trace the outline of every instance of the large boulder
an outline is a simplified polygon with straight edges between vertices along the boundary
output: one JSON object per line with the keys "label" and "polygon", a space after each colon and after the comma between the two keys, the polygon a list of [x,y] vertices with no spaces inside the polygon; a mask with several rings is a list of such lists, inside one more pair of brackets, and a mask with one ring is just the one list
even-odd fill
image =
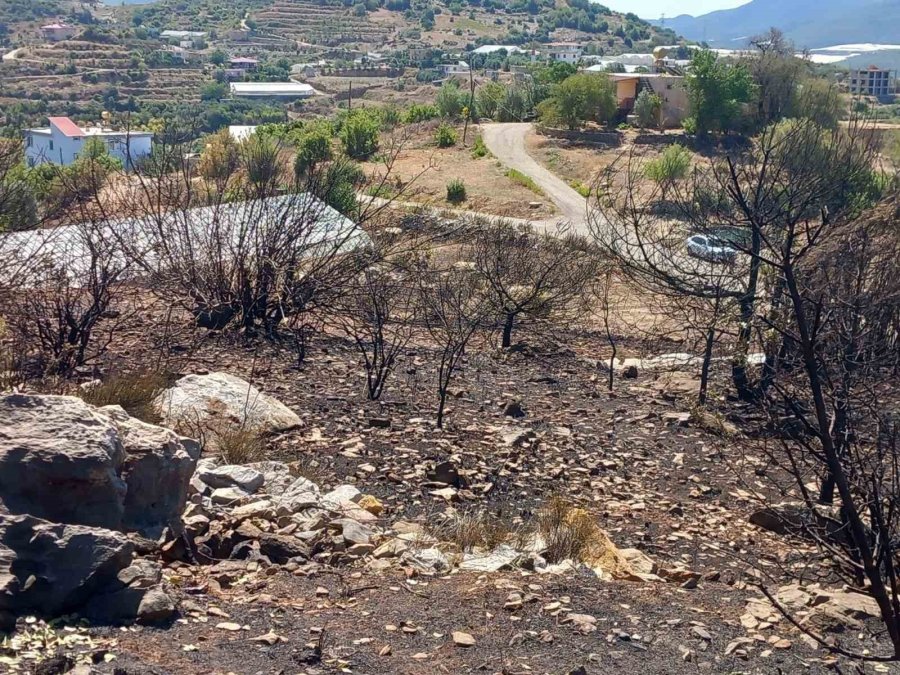
{"label": "large boulder", "polygon": [[117,405],[98,409],[75,397],[12,394],[0,397],[0,417],[5,423],[0,429],[0,505],[6,513],[31,515],[54,522],[120,529],[156,530],[179,518],[184,508],[188,486],[200,453],[200,445],[169,430],[133,419]]}
{"label": "large boulder", "polygon": [[261,392],[246,380],[224,372],[217,372],[204,375],[189,375],[180,379],[170,388],[162,392],[154,402],[167,426],[198,425],[202,427],[224,423],[267,432],[281,431],[301,426],[302,422],[298,415],[276,399]]}
{"label": "large boulder", "polygon": [[110,418],[116,426],[125,449],[125,458],[121,468],[121,475],[127,486],[124,504],[123,525],[126,529],[149,530],[167,525],[179,519],[185,507],[189,485],[202,449],[197,441],[180,436],[172,431],[131,417],[119,406],[107,406],[99,409]]}
{"label": "large boulder", "polygon": [[50,521],[118,529],[122,523],[127,486],[121,474],[125,458],[125,449],[117,429],[106,416],[78,398],[13,394],[0,397],[0,483],[0,500],[8,513],[26,513]]}
{"label": "large boulder", "polygon": [[61,614],[78,609],[93,595],[116,582],[118,573],[130,565],[133,553],[132,545],[123,534],[105,529],[68,524],[52,523],[27,515],[0,515],[0,610],[15,613],[34,612],[49,616]]}

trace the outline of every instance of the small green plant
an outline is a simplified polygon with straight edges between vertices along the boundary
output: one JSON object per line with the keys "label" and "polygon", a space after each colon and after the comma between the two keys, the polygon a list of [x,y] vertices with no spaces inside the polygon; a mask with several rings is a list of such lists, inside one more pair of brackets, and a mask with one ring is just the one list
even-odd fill
{"label": "small green plant", "polygon": [[659,157],[648,162],[645,166],[644,170],[647,178],[660,184],[664,184],[685,178],[690,168],[691,157],[689,151],[680,145],[675,144],[667,147]]}
{"label": "small green plant", "polygon": [[457,131],[449,124],[445,122],[442,122],[435,131],[435,143],[440,148],[445,148],[455,146],[458,139]]}
{"label": "small green plant", "polygon": [[535,182],[532,178],[515,169],[508,169],[505,173],[506,176],[516,183],[530,190],[536,194],[543,196],[543,192],[539,186]]}
{"label": "small green plant", "polygon": [[464,185],[463,181],[457,178],[450,181],[446,187],[447,201],[451,203],[459,203],[465,201],[467,197],[465,185]]}
{"label": "small green plant", "polygon": [[413,104],[402,114],[401,121],[406,124],[417,123],[435,119],[439,114],[437,109],[434,105],[428,104]]}
{"label": "small green plant", "polygon": [[472,157],[475,159],[483,158],[489,154],[489,152],[482,138],[479,134],[475,139],[471,153]]}
{"label": "small green plant", "polygon": [[569,183],[570,187],[571,187],[583,197],[586,198],[590,197],[591,191],[590,187],[577,180],[572,179]]}

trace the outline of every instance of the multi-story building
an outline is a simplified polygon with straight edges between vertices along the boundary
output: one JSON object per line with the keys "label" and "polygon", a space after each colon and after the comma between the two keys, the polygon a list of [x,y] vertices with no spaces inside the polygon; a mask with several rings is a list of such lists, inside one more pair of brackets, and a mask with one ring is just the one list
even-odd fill
{"label": "multi-story building", "polygon": [[890,98],[896,94],[896,74],[892,71],[872,65],[865,69],[851,70],[849,78],[849,92],[854,95],[871,96],[881,99]]}

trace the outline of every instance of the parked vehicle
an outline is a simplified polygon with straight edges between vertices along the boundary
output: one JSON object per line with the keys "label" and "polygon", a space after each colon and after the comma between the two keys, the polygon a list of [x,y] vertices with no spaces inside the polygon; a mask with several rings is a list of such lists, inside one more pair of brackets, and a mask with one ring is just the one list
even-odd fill
{"label": "parked vehicle", "polygon": [[686,241],[688,253],[694,257],[710,262],[717,263],[733,263],[736,259],[738,251],[729,244],[729,242],[714,235],[700,234],[696,234],[689,237]]}

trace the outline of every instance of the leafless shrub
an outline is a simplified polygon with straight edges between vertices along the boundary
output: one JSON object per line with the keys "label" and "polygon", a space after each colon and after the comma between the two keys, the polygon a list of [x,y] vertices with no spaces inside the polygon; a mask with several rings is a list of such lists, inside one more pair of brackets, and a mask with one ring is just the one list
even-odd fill
{"label": "leafless shrub", "polygon": [[48,248],[44,255],[33,257],[24,287],[4,293],[1,304],[20,362],[32,362],[37,366],[35,375],[71,376],[77,368],[95,363],[108,347],[114,333],[128,315],[126,281],[129,265],[107,229],[95,223],[85,222],[67,227]]}
{"label": "leafless shrub", "polygon": [[474,270],[474,265],[468,261],[458,260],[446,266],[424,263],[420,267],[418,273],[423,310],[423,319],[427,330],[437,345],[439,362],[437,387],[439,400],[436,416],[437,428],[443,428],[447,392],[453,377],[462,363],[468,344],[490,314],[491,308],[481,280]]}
{"label": "leafless shrub", "polygon": [[537,233],[526,227],[518,227],[509,223],[487,224],[478,230],[471,243],[476,274],[483,276],[487,297],[501,334],[501,348],[510,347],[514,325],[538,324],[551,325],[566,324],[570,319],[584,315],[588,287],[598,270],[596,253],[591,250],[587,242],[568,234],[563,227],[552,233]]}
{"label": "leafless shrub", "polygon": [[372,264],[350,280],[345,291],[337,301],[331,316],[333,321],[345,335],[352,340],[363,361],[366,373],[366,390],[369,401],[379,399],[397,359],[412,337],[420,312],[420,297],[417,284],[413,277],[413,270],[405,259],[407,254],[394,256],[383,253],[375,256]]}

